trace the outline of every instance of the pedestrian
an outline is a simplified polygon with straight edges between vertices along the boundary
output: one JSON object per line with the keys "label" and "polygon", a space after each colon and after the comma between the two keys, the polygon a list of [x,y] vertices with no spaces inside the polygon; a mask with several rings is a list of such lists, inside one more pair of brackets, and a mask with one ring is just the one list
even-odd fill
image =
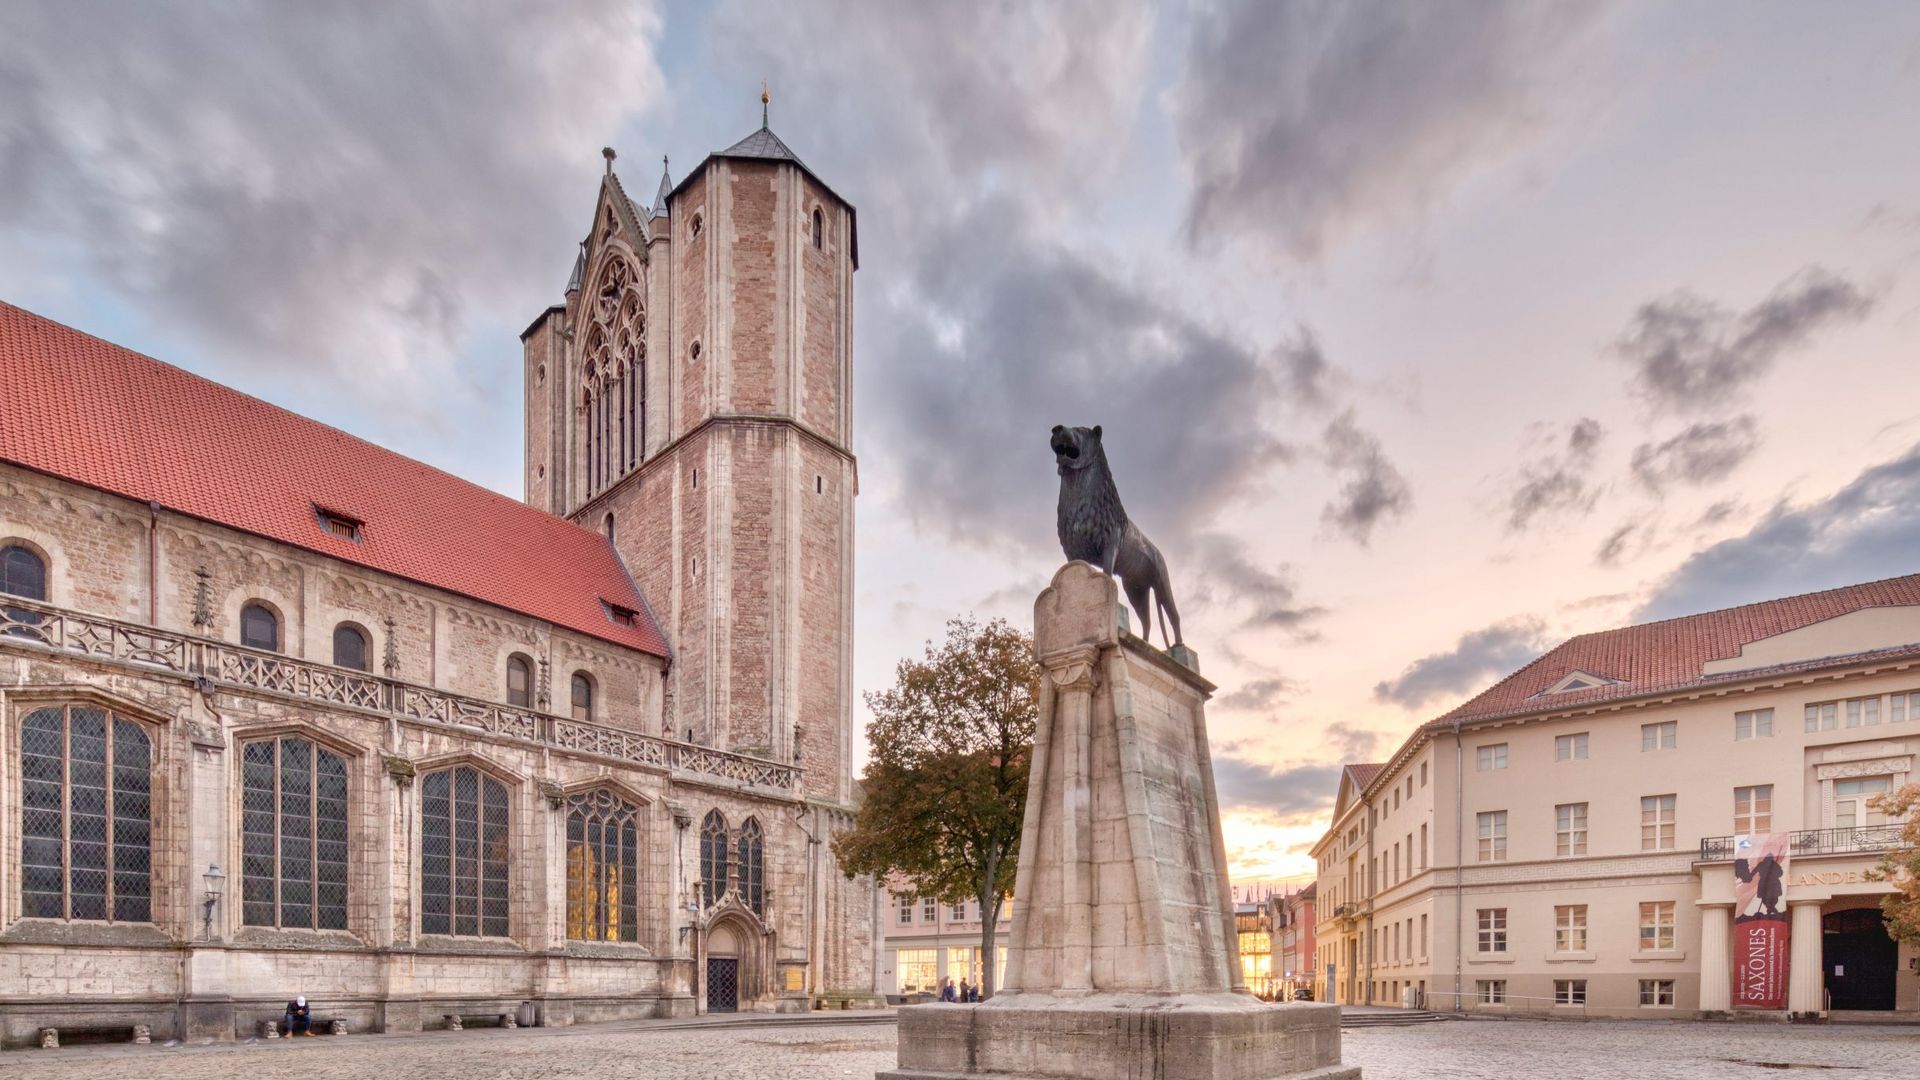
{"label": "pedestrian", "polygon": [[941,1002],[956,1002],[956,992],[953,981],[951,977],[946,977],[942,983],[940,995]]}
{"label": "pedestrian", "polygon": [[958,1000],[963,1003],[967,1003],[975,1000],[973,996],[974,992],[971,986],[967,980],[963,978],[959,985]]}
{"label": "pedestrian", "polygon": [[285,1014],[287,1037],[291,1038],[297,1029],[308,1037],[312,1037],[310,1008],[304,995],[298,995],[294,1000],[287,1003]]}
{"label": "pedestrian", "polygon": [[978,1003],[981,999],[981,995],[982,991],[980,986],[977,984],[972,987],[970,992],[971,996],[967,999],[971,1002]]}

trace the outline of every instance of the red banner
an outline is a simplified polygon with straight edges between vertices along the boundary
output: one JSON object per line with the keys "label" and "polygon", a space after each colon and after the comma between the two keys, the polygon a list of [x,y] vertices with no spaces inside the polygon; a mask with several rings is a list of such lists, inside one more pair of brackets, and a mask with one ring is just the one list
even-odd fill
{"label": "red banner", "polygon": [[1736,897],[1732,954],[1734,991],[1732,1004],[1735,1008],[1779,1010],[1787,1006],[1790,959],[1790,923],[1784,896],[1789,855],[1789,836],[1777,833],[1735,837]]}

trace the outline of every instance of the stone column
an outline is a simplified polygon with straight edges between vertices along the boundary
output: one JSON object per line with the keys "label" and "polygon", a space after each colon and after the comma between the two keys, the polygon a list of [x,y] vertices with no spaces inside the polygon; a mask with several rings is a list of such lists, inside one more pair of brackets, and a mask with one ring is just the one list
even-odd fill
{"label": "stone column", "polygon": [[[228,741],[224,719],[208,707],[207,695],[195,692],[187,722],[186,752],[190,755],[185,775],[185,799],[173,802],[186,814],[185,841],[190,857],[183,871],[188,904],[184,905],[187,922],[185,937],[189,942],[183,973],[184,982],[174,1036],[184,1040],[213,1039],[228,1042],[236,1037],[232,999],[234,987],[228,964],[228,928],[241,924],[237,914],[243,890],[239,863],[228,857],[228,800],[233,782],[228,775]],[[208,913],[204,873],[217,864],[226,876],[221,896]]]}
{"label": "stone column", "polygon": [[1695,901],[1701,916],[1701,960],[1698,1011],[1704,1016],[1725,1017],[1731,1012],[1731,971],[1730,944],[1732,903],[1728,901],[1703,901]]}
{"label": "stone column", "polygon": [[1824,1008],[1823,934],[1821,900],[1789,901],[1791,918],[1788,1011],[1791,1018],[1816,1017]]}

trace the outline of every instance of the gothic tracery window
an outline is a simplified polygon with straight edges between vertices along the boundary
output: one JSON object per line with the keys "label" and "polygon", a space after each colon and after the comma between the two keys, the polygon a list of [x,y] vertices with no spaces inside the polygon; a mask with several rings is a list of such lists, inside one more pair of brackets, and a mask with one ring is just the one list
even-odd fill
{"label": "gothic tracery window", "polygon": [[508,936],[509,892],[508,859],[509,831],[509,804],[506,784],[470,766],[460,766],[427,774],[421,781],[421,847],[422,933],[496,937]]}
{"label": "gothic tracery window", "polygon": [[346,758],[305,738],[289,736],[246,743],[242,761],[242,906],[245,925],[308,929],[345,929],[347,925],[348,786]]}
{"label": "gothic tracery window", "polygon": [[640,899],[644,886],[642,879],[640,807],[604,788],[569,796],[567,824],[567,938],[575,940],[637,942],[640,938]]}
{"label": "gothic tracery window", "polygon": [[640,294],[641,284],[624,259],[610,258],[587,315],[589,322],[582,364],[582,406],[585,416],[583,448],[588,495],[598,493],[636,467],[644,451],[645,397],[645,313]]}
{"label": "gothic tracery window", "polygon": [[738,889],[742,899],[756,914],[765,915],[764,867],[763,863],[764,845],[763,831],[756,818],[748,817],[741,827],[737,845],[738,863],[737,867]]}
{"label": "gothic tracery window", "polygon": [[125,922],[151,922],[151,740],[143,724],[99,709],[77,706],[37,708],[21,720],[22,913],[28,917]]}
{"label": "gothic tracery window", "polygon": [[725,816],[717,809],[713,809],[704,817],[701,834],[701,877],[705,903],[709,905],[716,903],[726,891],[728,874],[728,826]]}

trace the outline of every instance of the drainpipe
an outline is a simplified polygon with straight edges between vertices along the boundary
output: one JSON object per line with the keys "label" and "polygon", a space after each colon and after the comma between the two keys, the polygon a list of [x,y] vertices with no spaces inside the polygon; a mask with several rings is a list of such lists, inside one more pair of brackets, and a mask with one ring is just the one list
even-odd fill
{"label": "drainpipe", "polygon": [[149,507],[148,552],[148,623],[150,627],[158,628],[158,565],[157,542],[157,515],[162,506],[158,501],[150,501]]}
{"label": "drainpipe", "polygon": [[1455,749],[1455,771],[1456,813],[1455,828],[1456,846],[1454,872],[1455,911],[1456,915],[1454,991],[1456,1009],[1463,1010],[1463,939],[1464,931],[1463,864],[1464,796],[1463,751],[1460,720],[1455,719],[1452,724]]}

